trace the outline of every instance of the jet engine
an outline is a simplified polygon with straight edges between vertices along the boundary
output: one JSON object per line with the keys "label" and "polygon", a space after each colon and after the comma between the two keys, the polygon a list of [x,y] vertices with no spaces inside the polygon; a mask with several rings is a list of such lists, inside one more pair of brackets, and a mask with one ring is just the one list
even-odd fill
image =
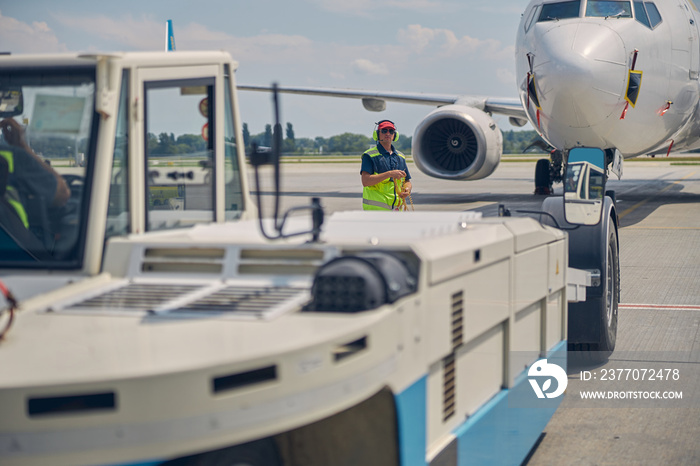
{"label": "jet engine", "polygon": [[413,160],[421,171],[430,176],[443,179],[466,180],[475,180],[485,178],[495,171],[500,161],[503,141],[501,131],[490,115],[476,108],[459,105],[446,105],[433,111],[416,127],[413,138]]}

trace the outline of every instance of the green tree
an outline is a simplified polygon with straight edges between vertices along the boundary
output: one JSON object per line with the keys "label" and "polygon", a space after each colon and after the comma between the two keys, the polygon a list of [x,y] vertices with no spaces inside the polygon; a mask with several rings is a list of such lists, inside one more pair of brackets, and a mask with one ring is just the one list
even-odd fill
{"label": "green tree", "polygon": [[318,152],[319,150],[319,153],[323,153],[328,151],[329,143],[328,139],[319,136],[314,139],[315,143],[315,147]]}
{"label": "green tree", "polygon": [[265,127],[265,131],[262,139],[262,143],[261,145],[269,147],[273,146],[272,145],[272,126],[268,123]]}
{"label": "green tree", "polygon": [[249,130],[248,125],[247,123],[243,123],[242,128],[242,134],[244,146],[245,148],[249,147],[250,143],[251,136]]}
{"label": "green tree", "polygon": [[203,151],[207,149],[207,145],[203,138],[199,135],[191,134],[184,134],[177,137],[176,143],[180,150],[180,153],[188,153],[199,152]]}
{"label": "green tree", "polygon": [[286,132],[285,130],[286,137],[283,142],[283,146],[282,151],[287,153],[294,152],[298,149],[296,147],[295,136],[294,131],[291,123],[287,123],[286,128]]}
{"label": "green tree", "polygon": [[349,133],[343,133],[343,134],[331,137],[329,140],[329,152],[334,153],[347,154],[364,152],[371,145],[372,141],[370,138],[362,135]]}
{"label": "green tree", "polygon": [[176,153],[175,150],[175,139],[174,134],[168,134],[164,132],[159,134],[158,139],[158,145],[155,151],[156,154],[161,155],[168,155]]}
{"label": "green tree", "polygon": [[412,150],[412,136],[410,137],[404,136],[400,136],[398,140],[394,142],[394,147],[398,150],[406,154],[411,154]]}
{"label": "green tree", "polygon": [[545,152],[542,148],[547,146],[536,131],[515,131],[511,130],[509,131],[503,132],[503,153],[508,154],[513,154],[524,153],[534,142],[542,146],[528,150],[533,151]]}

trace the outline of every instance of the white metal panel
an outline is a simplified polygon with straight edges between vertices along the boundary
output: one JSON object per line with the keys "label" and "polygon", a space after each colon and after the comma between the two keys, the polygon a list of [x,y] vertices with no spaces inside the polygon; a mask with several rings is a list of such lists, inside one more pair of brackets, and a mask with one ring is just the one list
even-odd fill
{"label": "white metal panel", "polygon": [[558,242],[548,244],[548,258],[549,262],[548,273],[548,290],[550,294],[566,286],[566,269],[568,265],[568,244],[564,241],[556,241]]}
{"label": "white metal panel", "polygon": [[514,317],[510,335],[510,347],[509,384],[529,365],[536,361],[541,354],[544,308],[544,300],[540,300],[523,309],[516,313]]}
{"label": "white metal panel", "polygon": [[514,252],[519,253],[564,237],[564,233],[560,230],[543,226],[537,222],[533,222],[528,218],[521,218],[516,221],[506,223],[508,228],[513,234],[515,238],[515,245]]}
{"label": "white metal panel", "polygon": [[545,338],[545,346],[543,350],[547,351],[561,341],[567,338],[566,323],[568,308],[565,296],[564,289],[561,289],[549,296],[547,300]]}
{"label": "white metal panel", "polygon": [[548,294],[548,288],[547,284],[548,280],[547,272],[549,263],[548,254],[548,250],[546,246],[542,246],[516,255],[514,259],[514,272],[517,279],[515,283],[515,294],[514,298],[516,312],[535,302],[545,298]]}
{"label": "white metal panel", "polygon": [[459,422],[467,416],[472,415],[485,402],[499,392],[504,383],[504,375],[506,355],[504,350],[506,337],[505,326],[498,325],[466,344],[457,351],[457,382],[458,390],[457,415]]}
{"label": "white metal panel", "polygon": [[[467,230],[463,234],[437,238],[417,244],[415,249],[423,257],[429,260],[427,265],[428,271],[428,282],[432,285],[463,275],[492,263],[505,259],[512,255],[513,247],[513,240],[511,234],[501,225],[484,225],[472,230]],[[495,283],[488,286],[497,286]]]}

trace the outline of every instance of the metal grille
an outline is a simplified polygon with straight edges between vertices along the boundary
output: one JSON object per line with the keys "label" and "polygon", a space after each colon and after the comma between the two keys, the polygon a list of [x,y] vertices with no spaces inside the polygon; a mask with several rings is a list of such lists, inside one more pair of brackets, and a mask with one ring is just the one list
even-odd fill
{"label": "metal grille", "polygon": [[224,312],[257,317],[261,317],[273,311],[281,305],[293,299],[302,297],[308,294],[307,290],[296,288],[251,287],[229,286],[209,295],[195,300],[170,312],[177,313],[193,312],[198,313],[219,313]]}
{"label": "metal grille", "polygon": [[443,423],[454,415],[456,411],[456,377],[455,356],[453,354],[444,359],[443,388]]}
{"label": "metal grille", "polygon": [[69,309],[93,309],[117,311],[128,310],[154,310],[175,299],[179,298],[200,288],[200,285],[135,283],[131,283],[70,306]]}
{"label": "metal grille", "polygon": [[463,292],[461,291],[452,295],[451,304],[451,309],[452,321],[451,325],[453,350],[455,350],[462,345],[463,339]]}

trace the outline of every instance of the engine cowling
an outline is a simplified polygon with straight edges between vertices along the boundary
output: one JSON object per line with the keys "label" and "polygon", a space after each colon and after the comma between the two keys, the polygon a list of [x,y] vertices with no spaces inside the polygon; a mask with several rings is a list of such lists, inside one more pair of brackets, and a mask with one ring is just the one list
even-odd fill
{"label": "engine cowling", "polygon": [[495,171],[501,159],[503,141],[501,131],[490,115],[476,108],[459,105],[446,105],[433,111],[416,127],[412,141],[414,162],[423,173],[436,178],[460,180],[475,180],[485,178]]}

